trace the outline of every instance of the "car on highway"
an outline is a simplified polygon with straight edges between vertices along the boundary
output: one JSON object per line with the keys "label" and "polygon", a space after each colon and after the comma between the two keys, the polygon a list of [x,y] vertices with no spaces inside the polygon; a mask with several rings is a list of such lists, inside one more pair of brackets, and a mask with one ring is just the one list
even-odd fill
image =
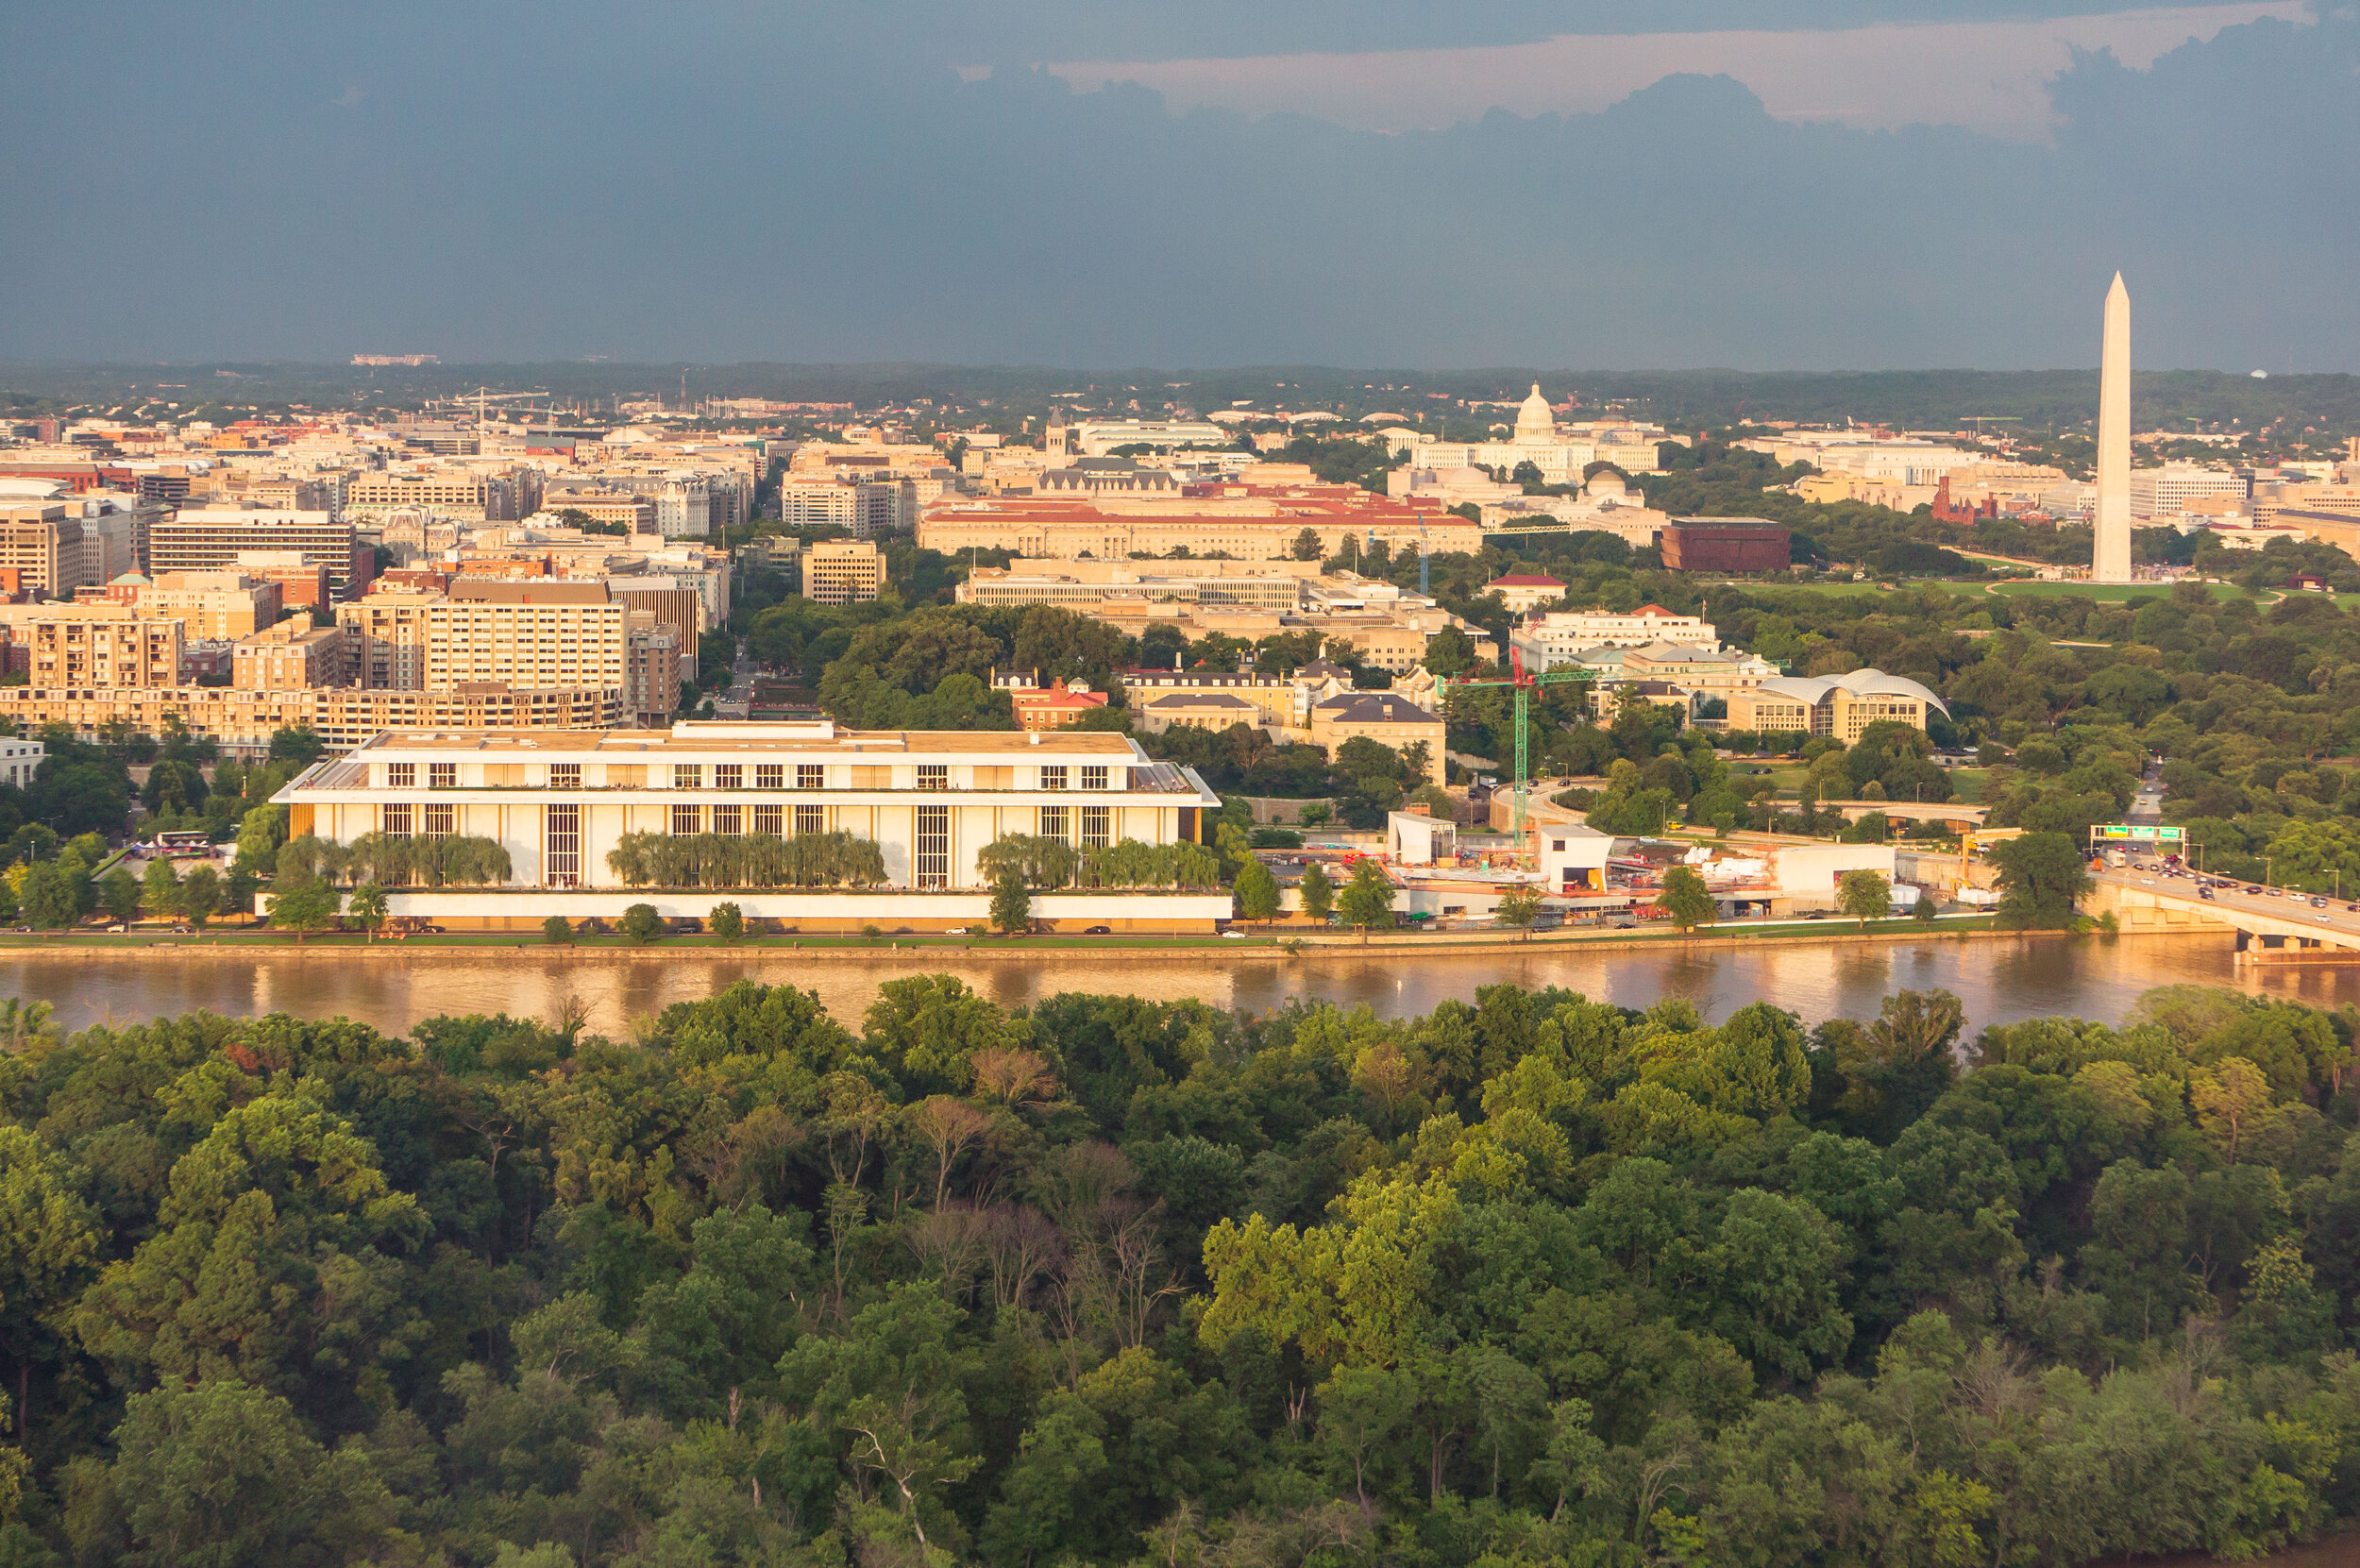
{"label": "car on highway", "polygon": [[2213,889],[2209,885],[2200,888],[2199,895],[2201,900],[2213,901],[2215,897]]}
{"label": "car on highway", "polygon": [[2264,890],[2257,885],[2250,885],[2240,890],[2247,895],[2259,895]]}
{"label": "car on highway", "polygon": [[2324,897],[2313,896],[2309,902],[2311,906],[2319,909],[2327,908],[2328,902]]}

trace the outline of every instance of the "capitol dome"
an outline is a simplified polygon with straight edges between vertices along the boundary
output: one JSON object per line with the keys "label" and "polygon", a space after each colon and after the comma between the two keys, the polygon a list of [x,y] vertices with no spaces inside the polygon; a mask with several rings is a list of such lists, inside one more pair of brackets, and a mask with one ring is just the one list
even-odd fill
{"label": "capitol dome", "polygon": [[1520,443],[1547,443],[1555,440],[1554,417],[1550,404],[1535,381],[1528,396],[1520,406],[1514,427],[1514,439]]}

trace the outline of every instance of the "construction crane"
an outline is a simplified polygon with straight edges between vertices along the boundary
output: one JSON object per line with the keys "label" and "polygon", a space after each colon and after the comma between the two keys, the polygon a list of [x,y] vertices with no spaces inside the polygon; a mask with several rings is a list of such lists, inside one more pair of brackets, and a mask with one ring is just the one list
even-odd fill
{"label": "construction crane", "polygon": [[1515,735],[1512,835],[1521,843],[1526,825],[1529,784],[1528,722],[1529,700],[1538,687],[1547,685],[1587,681],[1587,672],[1572,670],[1528,674],[1523,666],[1522,649],[1510,642],[1510,678],[1453,678],[1444,684],[1447,691],[1493,687],[1507,687],[1513,691],[1513,720]]}

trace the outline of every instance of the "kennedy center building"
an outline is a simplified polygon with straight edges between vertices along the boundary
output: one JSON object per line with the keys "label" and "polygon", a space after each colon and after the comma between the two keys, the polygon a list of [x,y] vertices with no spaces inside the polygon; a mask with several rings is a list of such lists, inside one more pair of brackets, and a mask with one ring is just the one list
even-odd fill
{"label": "kennedy center building", "polygon": [[1110,733],[855,732],[820,723],[680,723],[668,731],[389,732],[307,769],[273,798],[290,808],[290,835],[312,835],[371,865],[433,864],[436,854],[388,840],[468,837],[464,875],[406,875],[388,887],[388,912],[458,929],[538,931],[550,916],[614,922],[637,902],[668,919],[708,919],[718,902],[734,903],[748,922],[781,931],[923,931],[983,925],[990,916],[992,880],[978,857],[996,839],[1057,840],[1070,848],[1072,870],[1058,885],[1037,885],[1032,918],[1054,930],[1207,932],[1232,913],[1203,828],[1221,801],[1190,769],[1151,759],[1130,737]]}

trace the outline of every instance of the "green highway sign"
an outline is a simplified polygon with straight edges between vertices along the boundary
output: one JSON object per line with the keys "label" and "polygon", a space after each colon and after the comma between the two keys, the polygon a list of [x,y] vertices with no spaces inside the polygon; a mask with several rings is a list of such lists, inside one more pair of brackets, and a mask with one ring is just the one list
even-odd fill
{"label": "green highway sign", "polygon": [[2184,828],[2175,825],[2118,824],[2101,824],[2092,827],[2093,840],[2104,842],[2140,842],[2179,844],[2184,840]]}

